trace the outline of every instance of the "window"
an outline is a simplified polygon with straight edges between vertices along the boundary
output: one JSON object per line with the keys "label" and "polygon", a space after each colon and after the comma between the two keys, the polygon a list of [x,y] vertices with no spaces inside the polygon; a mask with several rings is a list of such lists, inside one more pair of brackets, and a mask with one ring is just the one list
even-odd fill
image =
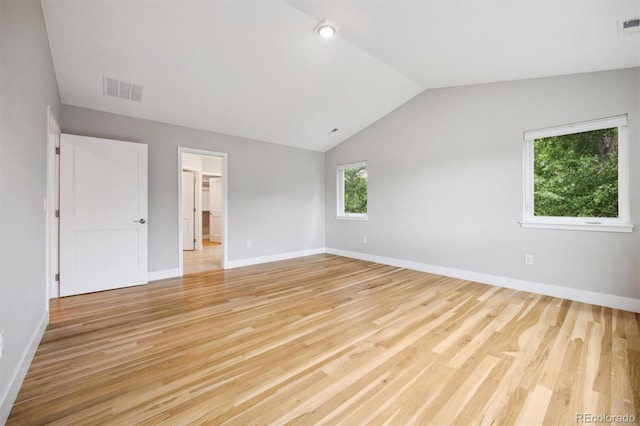
{"label": "window", "polygon": [[339,165],[337,169],[337,197],[338,195],[337,206],[338,210],[337,215],[338,218],[346,219],[367,220],[367,163],[361,162]]}
{"label": "window", "polygon": [[629,217],[627,115],[528,132],[524,132],[525,146],[524,213],[522,227],[625,232],[631,232],[632,228]]}

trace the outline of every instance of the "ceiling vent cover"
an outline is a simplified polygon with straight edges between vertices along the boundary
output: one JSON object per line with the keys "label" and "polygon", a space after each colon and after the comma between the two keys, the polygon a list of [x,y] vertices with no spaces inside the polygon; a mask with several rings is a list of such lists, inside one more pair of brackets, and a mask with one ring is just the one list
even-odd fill
{"label": "ceiling vent cover", "polygon": [[142,98],[143,86],[124,81],[120,81],[103,75],[103,83],[104,95],[133,101],[140,102]]}

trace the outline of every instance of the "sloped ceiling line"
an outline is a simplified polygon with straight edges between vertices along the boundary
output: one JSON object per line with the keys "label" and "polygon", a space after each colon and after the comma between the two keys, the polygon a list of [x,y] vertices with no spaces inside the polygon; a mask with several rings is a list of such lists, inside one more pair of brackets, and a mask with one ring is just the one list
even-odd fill
{"label": "sloped ceiling line", "polygon": [[[640,66],[640,37],[617,37],[618,22],[640,15],[640,0],[517,0],[464,0],[450,1],[428,0],[295,0],[179,1],[105,0],[99,1],[41,0],[62,102],[71,105],[324,152],[370,125],[426,89]],[[143,101],[139,103],[104,96],[102,80],[104,75],[144,85]],[[340,26],[340,32],[330,40],[321,39],[312,29],[325,17]]]}

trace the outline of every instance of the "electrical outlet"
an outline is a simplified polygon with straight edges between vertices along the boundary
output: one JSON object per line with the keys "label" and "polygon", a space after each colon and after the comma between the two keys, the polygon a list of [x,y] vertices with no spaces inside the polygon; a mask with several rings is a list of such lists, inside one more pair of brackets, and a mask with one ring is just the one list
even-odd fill
{"label": "electrical outlet", "polygon": [[251,248],[252,246],[252,242],[251,240],[247,240],[246,242],[246,246],[247,248]]}
{"label": "electrical outlet", "polygon": [[531,265],[534,263],[534,259],[532,254],[525,254],[524,259],[524,263],[527,265]]}
{"label": "electrical outlet", "polygon": [[367,244],[367,237],[365,236],[362,237],[362,242],[363,244]]}
{"label": "electrical outlet", "polygon": [[4,357],[3,356],[4,350],[4,329],[1,333],[0,331],[0,358]]}

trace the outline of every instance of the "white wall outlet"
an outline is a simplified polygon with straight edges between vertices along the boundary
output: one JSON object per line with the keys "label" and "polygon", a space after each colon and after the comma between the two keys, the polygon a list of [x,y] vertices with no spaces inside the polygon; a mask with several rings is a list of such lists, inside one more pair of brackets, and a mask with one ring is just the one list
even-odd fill
{"label": "white wall outlet", "polygon": [[525,254],[524,259],[524,263],[527,265],[531,265],[534,263],[534,259],[532,254]]}
{"label": "white wall outlet", "polygon": [[0,358],[4,357],[3,356],[4,350],[4,330],[0,332]]}
{"label": "white wall outlet", "polygon": [[367,237],[365,236],[362,237],[362,242],[363,244],[367,244]]}
{"label": "white wall outlet", "polygon": [[252,242],[251,240],[247,240],[246,242],[246,246],[247,248],[251,248],[252,246]]}

